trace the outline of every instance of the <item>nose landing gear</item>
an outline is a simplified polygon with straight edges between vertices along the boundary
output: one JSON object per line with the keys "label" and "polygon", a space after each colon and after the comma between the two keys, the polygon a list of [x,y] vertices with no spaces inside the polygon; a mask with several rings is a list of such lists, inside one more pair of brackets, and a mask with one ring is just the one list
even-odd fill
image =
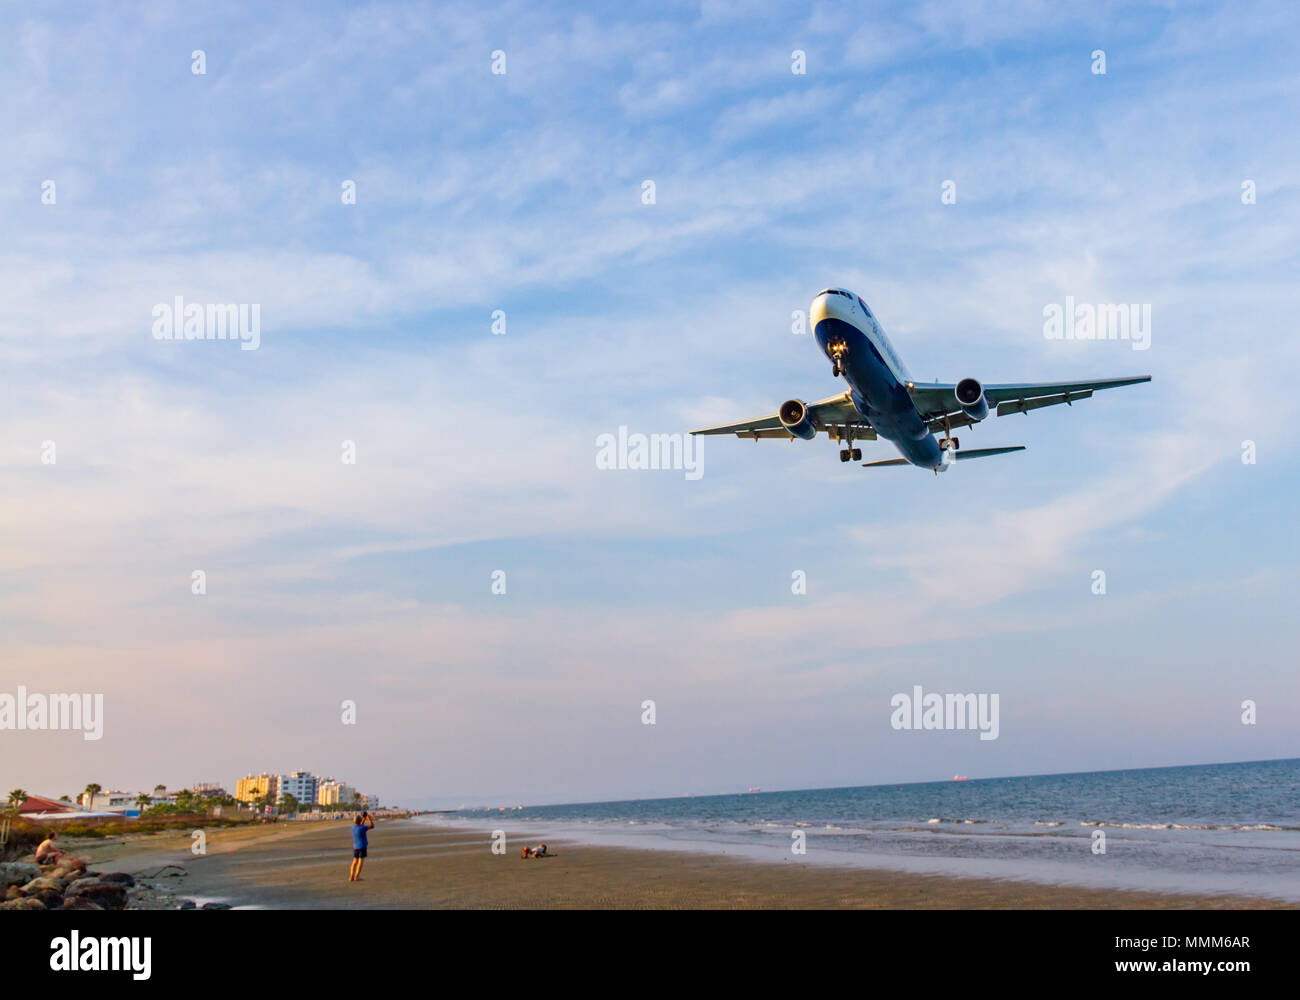
{"label": "nose landing gear", "polygon": [[837,378],[844,374],[843,358],[847,353],[847,346],[843,343],[830,344],[830,351],[833,364],[832,375]]}

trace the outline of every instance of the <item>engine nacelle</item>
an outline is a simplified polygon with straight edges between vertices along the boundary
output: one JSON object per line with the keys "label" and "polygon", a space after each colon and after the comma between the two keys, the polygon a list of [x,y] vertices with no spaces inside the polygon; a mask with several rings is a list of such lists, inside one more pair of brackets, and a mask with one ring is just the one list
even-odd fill
{"label": "engine nacelle", "polygon": [[989,408],[981,383],[973,378],[964,378],[955,385],[955,396],[964,413],[972,419],[978,421],[985,419],[989,413]]}
{"label": "engine nacelle", "polygon": [[804,440],[812,440],[817,432],[808,414],[807,406],[802,400],[792,399],[781,404],[778,413],[779,420],[785,429],[794,436]]}

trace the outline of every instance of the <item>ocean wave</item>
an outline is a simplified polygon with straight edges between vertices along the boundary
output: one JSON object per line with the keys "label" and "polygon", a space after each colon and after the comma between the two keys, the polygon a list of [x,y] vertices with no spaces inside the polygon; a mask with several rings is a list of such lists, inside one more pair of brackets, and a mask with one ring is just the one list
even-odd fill
{"label": "ocean wave", "polygon": [[1234,831],[1280,831],[1295,830],[1300,828],[1266,824],[1235,825],[1195,824],[1161,823],[1155,824],[1124,823],[1092,820],[1094,821],[1080,821],[1081,826],[1117,828],[1119,829],[1157,830]]}

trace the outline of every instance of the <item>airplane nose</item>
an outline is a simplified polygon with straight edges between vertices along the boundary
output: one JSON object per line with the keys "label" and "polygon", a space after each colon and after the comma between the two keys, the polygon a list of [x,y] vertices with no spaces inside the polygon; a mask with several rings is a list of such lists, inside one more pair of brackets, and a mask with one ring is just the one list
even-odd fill
{"label": "airplane nose", "polygon": [[815,331],[819,323],[830,315],[831,311],[829,305],[830,295],[823,293],[814,298],[810,306],[809,315],[810,330]]}

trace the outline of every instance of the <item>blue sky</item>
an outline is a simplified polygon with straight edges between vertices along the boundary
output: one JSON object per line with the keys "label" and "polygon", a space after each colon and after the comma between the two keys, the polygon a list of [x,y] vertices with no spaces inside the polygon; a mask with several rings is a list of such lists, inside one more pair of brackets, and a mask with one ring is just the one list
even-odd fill
{"label": "blue sky", "polygon": [[[186,4],[7,6],[0,50],[0,300],[2,523],[0,527],[0,690],[103,691],[106,736],[0,732],[0,781],[41,792],[233,780],[245,772],[309,767],[402,802],[551,801],[879,782],[1296,756],[1300,695],[1294,676],[1297,464],[1285,441],[1297,408],[1297,14],[1289,4],[989,4],[633,4],[581,12],[562,4],[295,4],[196,11]],[[792,335],[789,318],[825,286],[847,286],[867,299],[917,379],[1009,381],[1152,373],[1153,383],[963,431],[963,445],[1027,444],[1027,452],[931,474],[841,466],[830,443],[706,441],[703,473],[597,470],[595,437],[619,428],[658,434],[770,412],[785,398],[821,399],[839,388],[810,338]],[[889,729],[889,697],[914,686],[1001,694],[1000,739]],[[151,308],[175,298],[261,305],[261,349],[152,338]],[[1042,309],[1065,300],[1151,304],[1152,346],[1045,340]],[[1239,723],[1244,698],[1258,701],[1259,725]],[[357,701],[358,725],[339,724],[341,700]],[[207,572],[208,594],[190,594],[192,570]],[[639,723],[645,698],[657,701],[657,725]],[[807,573],[808,595],[790,594],[792,571]],[[493,570],[507,572],[507,594],[489,592]],[[1107,595],[1091,594],[1093,570],[1107,572]],[[492,311],[506,311],[507,334],[491,335]],[[340,462],[341,441],[356,441],[356,465]]]}

